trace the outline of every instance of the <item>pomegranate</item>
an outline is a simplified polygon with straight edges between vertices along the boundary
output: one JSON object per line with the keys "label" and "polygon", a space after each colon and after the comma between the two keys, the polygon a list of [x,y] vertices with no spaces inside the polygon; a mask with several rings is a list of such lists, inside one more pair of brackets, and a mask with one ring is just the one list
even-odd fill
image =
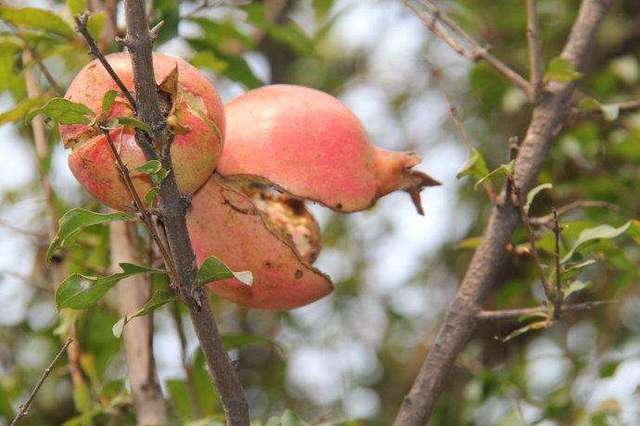
{"label": "pomegranate", "polygon": [[364,128],[355,115],[336,98],[313,89],[286,85],[274,85],[251,91],[235,99],[226,106],[227,131],[225,147],[216,173],[195,195],[188,216],[189,231],[199,265],[209,256],[217,256],[230,267],[237,270],[251,270],[254,276],[254,285],[249,288],[233,278],[208,285],[215,294],[246,306],[265,309],[291,309],[310,303],[328,294],[332,289],[330,279],[311,266],[320,251],[320,231],[315,220],[304,207],[304,200],[317,201],[337,211],[348,212],[366,209],[380,197],[395,190],[409,191],[421,214],[419,194],[422,187],[439,184],[427,175],[411,169],[421,161],[415,154],[382,150],[369,144]]}
{"label": "pomegranate", "polygon": [[364,128],[358,118],[342,103],[331,95],[309,88],[290,85],[271,85],[250,91],[227,104],[225,108],[227,124],[226,143],[217,171],[224,176],[244,176],[267,182],[294,197],[316,201],[332,209],[343,212],[359,211],[370,207],[380,197],[396,190],[404,190],[410,194],[418,210],[422,214],[419,193],[426,186],[440,185],[433,178],[412,168],[420,162],[420,157],[412,153],[386,151],[370,144]]}
{"label": "pomegranate", "polygon": [[[183,193],[194,192],[207,181],[213,172],[221,154],[224,139],[225,123],[223,107],[215,89],[202,73],[182,59],[154,52],[153,58],[156,83],[161,84],[171,77],[177,66],[178,77],[176,93],[166,95],[173,98],[173,108],[169,111],[167,121],[175,129],[175,137],[170,148],[177,184]],[[105,204],[117,210],[133,211],[133,202],[117,169],[105,136],[89,125],[60,125],[60,133],[66,147],[70,148],[69,165],[72,172],[79,182],[95,197]],[[98,115],[102,113],[102,98],[109,89],[118,91],[118,87],[99,62],[95,60],[84,67],[74,79],[65,96],[69,100],[85,104]],[[135,142],[133,128],[122,128],[111,129],[110,134],[124,163],[131,172],[136,191],[142,196],[152,187],[148,174],[135,173],[134,169],[145,163],[145,157]],[[115,53],[106,57],[127,88],[133,92],[134,88],[130,56],[125,53]],[[132,109],[124,96],[118,96],[111,110],[107,115],[106,119],[132,115]]]}
{"label": "pomegranate", "polygon": [[208,288],[219,296],[245,306],[264,309],[291,309],[308,304],[329,294],[333,288],[329,278],[310,265],[319,251],[319,230],[315,221],[300,202],[276,198],[253,188],[249,188],[215,174],[195,195],[187,217],[187,223],[192,244],[199,264],[211,256],[218,256],[231,270],[250,270],[254,277],[253,285],[249,287],[234,279],[219,280],[208,284]]}

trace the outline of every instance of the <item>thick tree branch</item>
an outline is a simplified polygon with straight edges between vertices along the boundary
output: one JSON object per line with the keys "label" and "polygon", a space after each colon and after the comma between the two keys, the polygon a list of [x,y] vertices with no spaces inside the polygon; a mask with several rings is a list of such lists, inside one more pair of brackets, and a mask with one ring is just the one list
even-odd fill
{"label": "thick tree branch", "polygon": [[[188,204],[179,192],[174,175],[169,148],[173,137],[160,108],[160,98],[154,76],[152,56],[152,38],[149,32],[144,0],[125,0],[125,9],[127,33],[124,43],[129,49],[132,61],[138,117],[150,126],[154,152],[149,151],[147,143],[139,143],[148,159],[159,158],[164,168],[171,171],[161,184],[159,194],[159,210],[165,229],[170,252],[176,271],[175,284],[183,300],[187,305],[198,337],[216,386],[220,394],[228,425],[249,425],[248,404],[240,381],[222,344],[219,333],[205,290],[196,283],[196,263],[186,224],[186,215]],[[146,139],[144,132],[136,132],[136,140]]]}
{"label": "thick tree branch", "polygon": [[[495,206],[486,227],[481,245],[476,251],[435,341],[410,391],[403,402],[395,422],[397,426],[423,426],[430,417],[436,402],[446,385],[448,374],[456,359],[475,330],[477,315],[488,291],[496,280],[505,256],[505,246],[509,243],[519,221],[519,210],[508,199],[504,203]],[[553,82],[547,88],[549,92],[534,109],[532,119],[515,162],[514,184],[524,192],[528,192],[536,181],[551,143],[560,131],[571,110],[571,101],[575,86],[574,82],[564,84]],[[612,0],[583,0],[579,12],[561,56],[572,63],[577,70],[583,70],[595,33],[611,4]]]}
{"label": "thick tree branch", "polygon": [[[129,321],[123,332],[123,339],[126,357],[128,374],[136,409],[137,421],[140,426],[166,424],[166,407],[158,379],[153,352],[153,313],[135,318]],[[111,261],[113,269],[119,270],[119,264],[123,262],[140,264],[140,249],[135,228],[135,224],[123,222],[112,222],[110,226],[110,237]],[[132,315],[151,297],[151,286],[148,278],[139,275],[127,278],[117,284],[117,290],[120,315]]]}

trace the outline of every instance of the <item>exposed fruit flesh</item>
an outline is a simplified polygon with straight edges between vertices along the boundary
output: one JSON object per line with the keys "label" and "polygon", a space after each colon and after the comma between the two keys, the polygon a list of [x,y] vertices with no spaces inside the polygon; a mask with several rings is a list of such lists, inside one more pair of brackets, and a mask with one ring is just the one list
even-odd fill
{"label": "exposed fruit flesh", "polygon": [[[168,121],[174,127],[175,135],[171,148],[172,161],[178,185],[182,192],[194,192],[211,176],[219,159],[223,145],[225,125],[223,106],[213,86],[198,70],[180,58],[154,53],[154,70],[157,84],[167,81],[177,66],[178,74],[177,91]],[[68,159],[73,174],[88,191],[106,205],[119,210],[133,210],[132,200],[115,165],[114,159],[105,137],[94,129],[86,125],[60,125],[60,132],[65,145],[73,150]],[[66,98],[86,105],[98,115],[102,113],[102,98],[109,89],[118,91],[118,87],[98,61],[91,61],[76,77],[67,91]],[[116,129],[110,133],[118,151],[128,169],[132,170],[145,163],[144,155],[135,143],[133,129]],[[108,61],[130,91],[134,91],[130,56],[124,52],[106,56]],[[132,109],[123,96],[118,96],[108,118],[132,115]],[[133,173],[133,182],[141,197],[152,187],[147,175]]]}
{"label": "exposed fruit flesh", "polygon": [[225,176],[241,175],[261,181],[267,181],[296,198],[312,200],[338,211],[351,212],[368,208],[380,197],[396,190],[404,190],[411,194],[418,210],[422,213],[418,194],[422,188],[440,184],[426,174],[412,169],[421,159],[413,153],[386,151],[370,144],[364,128],[358,118],[339,100],[325,93],[310,88],[288,85],[272,85],[250,91],[227,104],[225,108],[227,122],[226,145],[216,171]]}
{"label": "exposed fruit flesh", "polygon": [[[312,228],[317,225],[302,205],[288,206],[286,199],[282,206],[275,206],[279,201],[274,198],[264,198],[258,193],[254,193],[258,204],[266,208],[265,212],[260,211],[249,196],[239,191],[236,185],[215,174],[195,195],[187,217],[187,224],[198,264],[202,263],[207,257],[216,256],[233,270],[250,270],[254,276],[253,285],[249,287],[234,279],[216,281],[208,285],[209,289],[219,296],[245,306],[264,309],[291,309],[308,304],[329,294],[333,288],[329,278],[313,267],[301,257],[293,242],[307,239],[306,237],[286,235],[290,229],[302,235],[311,235],[314,231],[305,228],[311,218]],[[306,242],[301,245],[309,260],[315,257],[313,243]],[[285,221],[285,216],[291,220]]]}

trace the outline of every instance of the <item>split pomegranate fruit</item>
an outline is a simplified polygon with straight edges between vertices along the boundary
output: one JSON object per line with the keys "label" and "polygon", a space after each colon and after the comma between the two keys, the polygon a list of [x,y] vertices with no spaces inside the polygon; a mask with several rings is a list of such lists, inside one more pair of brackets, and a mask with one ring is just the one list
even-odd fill
{"label": "split pomegranate fruit", "polygon": [[[223,104],[213,86],[202,73],[182,59],[154,52],[153,61],[156,82],[161,85],[175,74],[176,66],[178,79],[175,93],[164,93],[166,98],[173,98],[173,107],[168,112],[168,121],[173,126],[175,135],[171,148],[171,153],[176,180],[181,193],[192,193],[205,183],[214,171],[223,147],[225,124]],[[105,134],[88,125],[60,125],[60,132],[64,145],[72,150],[68,160],[71,171],[88,192],[103,203],[117,210],[135,211],[133,201],[117,168]],[[86,105],[97,115],[102,114],[102,99],[109,90],[118,91],[118,87],[98,60],[94,60],[84,67],[72,82],[65,96],[68,100]],[[130,171],[134,186],[142,198],[151,188],[151,180],[147,174],[138,173],[134,170],[146,162],[144,155],[135,142],[134,129],[119,127],[109,132],[121,159]],[[135,93],[130,56],[124,52],[105,56],[107,60],[129,91]],[[133,115],[133,108],[120,93],[106,119]]]}
{"label": "split pomegranate fruit", "polygon": [[[264,309],[291,309],[308,304],[329,294],[333,288],[330,278],[312,266],[320,251],[320,228],[305,206],[304,201],[314,201],[339,212],[352,212],[366,209],[382,196],[396,190],[407,191],[422,215],[419,193],[426,186],[439,185],[432,177],[412,169],[421,159],[413,153],[386,151],[371,145],[359,119],[336,98],[317,90],[291,85],[273,85],[250,91],[230,102],[223,110],[215,90],[197,70],[178,58],[154,54],[155,80],[160,84],[178,66],[178,91],[169,122],[179,121],[171,152],[177,182],[182,192],[195,193],[187,217],[187,225],[198,265],[211,256],[219,257],[231,270],[249,270],[254,274],[253,286],[248,286],[235,279],[218,280],[207,286],[214,294],[245,306]],[[132,210],[132,203],[104,138],[90,126],[60,126],[64,144],[72,149],[69,161],[72,172],[84,187],[103,203],[120,210]],[[94,61],[84,68],[70,86],[66,98],[85,104],[99,114],[103,95],[115,86],[100,64]],[[120,128],[111,131],[120,155],[130,170],[144,163],[144,156],[135,143],[133,130]],[[133,87],[130,59],[126,54],[108,55],[108,60],[129,88]],[[147,175],[134,176],[136,190],[142,194],[151,187]],[[132,115],[132,110],[125,100],[120,100],[111,115]]]}
{"label": "split pomegranate fruit", "polygon": [[326,275],[311,266],[320,252],[320,232],[316,221],[303,205],[305,200],[318,202],[337,211],[352,212],[368,208],[380,197],[396,190],[408,191],[421,214],[419,192],[426,186],[438,185],[437,181],[425,174],[411,169],[421,160],[415,154],[382,150],[370,144],[363,126],[355,115],[336,98],[316,90],[292,85],[273,85],[250,91],[225,105],[227,128],[225,145],[216,173],[195,195],[188,216],[188,227],[198,263],[213,255],[220,257],[231,269],[251,269],[255,280],[250,288],[233,279],[212,283],[208,288],[220,296],[246,306],[267,309],[289,309],[305,305],[326,296],[332,291],[331,281]]}

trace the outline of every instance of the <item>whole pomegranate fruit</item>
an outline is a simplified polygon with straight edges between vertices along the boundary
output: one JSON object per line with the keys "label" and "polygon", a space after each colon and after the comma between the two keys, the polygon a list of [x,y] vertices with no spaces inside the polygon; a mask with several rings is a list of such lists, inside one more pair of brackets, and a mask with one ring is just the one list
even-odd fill
{"label": "whole pomegranate fruit", "polygon": [[234,99],[225,106],[227,124],[226,143],[217,171],[224,176],[242,175],[265,181],[296,197],[315,201],[337,211],[352,212],[368,208],[380,197],[396,190],[403,190],[409,192],[418,210],[422,215],[419,193],[425,186],[440,185],[432,177],[411,169],[421,161],[414,153],[386,151],[370,144],[365,130],[359,119],[338,99],[321,91],[294,85],[271,85],[250,91]]}
{"label": "whole pomegranate fruit", "polygon": [[[212,84],[196,68],[179,58],[154,52],[153,61],[156,82],[160,85],[173,76],[177,66],[177,82],[174,93],[160,93],[166,101],[164,107],[168,122],[174,129],[175,137],[170,148],[174,172],[179,189],[184,193],[194,192],[207,181],[216,167],[223,147],[225,124],[223,106]],[[133,202],[117,169],[105,136],[88,125],[60,125],[60,133],[66,147],[70,148],[69,165],[73,174],[88,192],[105,204],[117,210],[133,210]],[[85,104],[99,116],[102,112],[102,99],[108,90],[118,91],[118,87],[99,62],[95,60],[84,67],[74,79],[65,96],[68,100]],[[145,163],[145,157],[136,144],[133,129],[120,127],[109,132],[124,163],[131,172],[133,183],[138,193],[142,196],[152,187],[148,175],[133,172],[135,168]],[[130,57],[126,52],[107,55],[107,60],[129,90],[134,93],[133,76]],[[132,115],[132,108],[123,96],[118,96],[106,119]]]}

